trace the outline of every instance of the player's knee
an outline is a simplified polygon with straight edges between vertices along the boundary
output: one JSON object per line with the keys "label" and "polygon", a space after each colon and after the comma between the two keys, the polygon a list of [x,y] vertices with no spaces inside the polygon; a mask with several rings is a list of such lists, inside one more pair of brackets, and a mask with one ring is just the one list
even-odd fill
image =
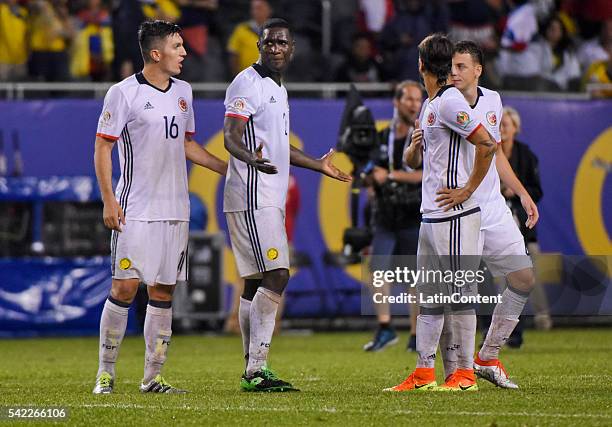
{"label": "player's knee", "polygon": [[245,299],[249,301],[252,301],[258,289],[262,282],[262,280],[260,279],[246,279],[245,282],[243,292],[241,296],[244,300]]}
{"label": "player's knee", "polygon": [[528,292],[532,290],[536,283],[534,271],[532,268],[529,268],[509,274],[508,277],[509,284],[514,288],[524,292]]}
{"label": "player's knee", "polygon": [[132,280],[113,280],[111,289],[110,294],[112,298],[119,301],[124,303],[131,304],[134,299],[138,289],[138,281]]}
{"label": "player's knee", "polygon": [[289,270],[285,269],[276,269],[278,270],[269,271],[265,273],[263,279],[262,286],[269,290],[281,296],[289,280]]}
{"label": "player's knee", "polygon": [[172,301],[173,292],[176,285],[164,285],[156,284],[153,286],[149,286],[147,287],[149,298],[150,300],[163,301]]}

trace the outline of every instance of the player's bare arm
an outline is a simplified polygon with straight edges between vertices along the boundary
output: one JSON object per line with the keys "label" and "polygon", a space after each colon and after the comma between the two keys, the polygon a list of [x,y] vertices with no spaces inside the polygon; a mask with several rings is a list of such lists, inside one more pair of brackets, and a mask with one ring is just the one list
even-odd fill
{"label": "player's bare arm", "polygon": [[496,142],[484,127],[480,126],[467,140],[475,146],[475,158],[474,167],[466,184],[464,187],[454,189],[444,188],[438,191],[439,196],[436,201],[440,207],[444,207],[445,212],[468,199],[478,187],[486,175],[491,163],[496,150]]}
{"label": "player's bare arm", "polygon": [[103,210],[103,220],[106,227],[113,230],[121,231],[121,225],[126,223],[123,211],[116,199],[112,187],[112,158],[111,154],[115,142],[97,135],[95,143],[94,162],[97,179],[101,194],[104,207]]}
{"label": "player's bare arm", "polygon": [[349,182],[352,180],[351,176],[338,169],[332,162],[333,157],[335,153],[335,150],[331,149],[325,155],[318,159],[312,157],[297,148],[290,146],[290,163],[292,165],[313,170],[335,179],[345,182]]}
{"label": "player's bare arm", "polygon": [[511,190],[519,197],[524,210],[528,216],[527,222],[524,224],[531,229],[536,225],[539,219],[539,214],[537,206],[512,169],[512,168],[501,147],[501,144],[497,144],[496,157],[496,167],[503,184]]}
{"label": "player's bare arm", "polygon": [[405,151],[404,156],[404,161],[410,168],[415,169],[421,166],[422,162],[423,140],[423,131],[420,127],[420,123],[417,118],[415,121],[415,128],[413,131],[411,139],[411,143]]}
{"label": "player's bare arm", "polygon": [[400,170],[396,170],[390,173],[389,173],[387,178],[393,181],[401,183],[408,183],[417,184],[421,183],[422,179],[422,171],[420,170],[409,172]]}
{"label": "player's bare arm", "polygon": [[272,165],[269,159],[263,157],[262,153],[263,149],[263,144],[259,145],[254,153],[248,150],[242,141],[247,121],[238,118],[226,116],[224,120],[224,146],[232,156],[254,167],[260,171],[269,174],[274,174],[278,173],[276,166]]}
{"label": "player's bare arm", "polygon": [[212,154],[196,142],[190,135],[186,135],[184,144],[185,146],[185,150],[186,158],[194,163],[218,173],[221,175],[225,175],[227,171],[227,163]]}

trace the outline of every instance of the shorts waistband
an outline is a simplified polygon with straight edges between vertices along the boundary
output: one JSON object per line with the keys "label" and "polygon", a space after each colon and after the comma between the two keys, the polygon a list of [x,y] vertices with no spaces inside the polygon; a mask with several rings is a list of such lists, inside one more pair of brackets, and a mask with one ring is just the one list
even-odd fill
{"label": "shorts waistband", "polygon": [[476,207],[471,209],[452,216],[440,218],[424,218],[422,219],[422,223],[438,223],[451,221],[455,219],[473,214],[480,211],[480,207]]}

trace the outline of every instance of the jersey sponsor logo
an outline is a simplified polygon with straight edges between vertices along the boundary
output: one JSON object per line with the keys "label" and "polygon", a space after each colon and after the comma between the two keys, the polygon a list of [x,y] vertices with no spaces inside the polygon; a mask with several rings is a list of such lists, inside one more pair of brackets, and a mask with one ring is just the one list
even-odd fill
{"label": "jersey sponsor logo", "polygon": [[111,118],[111,113],[109,111],[105,111],[103,114],[103,121],[105,122],[109,122]]}
{"label": "jersey sponsor logo", "polygon": [[147,110],[154,109],[153,105],[149,102],[147,102],[144,107],[144,110]]}
{"label": "jersey sponsor logo", "polygon": [[235,109],[241,111],[245,109],[246,103],[244,99],[238,99],[234,101],[233,106]]}
{"label": "jersey sponsor logo", "polygon": [[434,111],[430,112],[427,118],[427,123],[430,127],[431,126],[435,123],[436,116],[434,112],[432,112]]}
{"label": "jersey sponsor logo", "polygon": [[178,105],[182,112],[187,112],[188,108],[188,106],[187,102],[184,98],[180,97],[178,100]]}
{"label": "jersey sponsor logo", "polygon": [[268,259],[273,261],[277,259],[279,254],[278,250],[275,248],[269,248],[266,254]]}
{"label": "jersey sponsor logo", "polygon": [[131,266],[131,260],[127,258],[122,258],[119,263],[119,265],[120,269],[125,270],[129,269]]}
{"label": "jersey sponsor logo", "polygon": [[461,126],[466,126],[469,122],[470,118],[467,112],[463,111],[459,111],[461,112],[458,112],[456,118],[456,122]]}
{"label": "jersey sponsor logo", "polygon": [[495,126],[497,124],[497,120],[496,113],[493,111],[489,111],[486,115],[487,121],[491,126]]}
{"label": "jersey sponsor logo", "polygon": [[269,103],[275,103],[277,102],[273,96],[272,95],[269,101]]}

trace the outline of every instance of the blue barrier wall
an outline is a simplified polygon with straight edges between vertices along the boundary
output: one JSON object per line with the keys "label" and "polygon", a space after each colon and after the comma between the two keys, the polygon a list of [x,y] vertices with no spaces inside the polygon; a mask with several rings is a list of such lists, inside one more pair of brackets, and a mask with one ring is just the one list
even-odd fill
{"label": "blue barrier wall", "polygon": [[[593,101],[572,101],[505,98],[504,103],[515,107],[522,116],[523,130],[518,139],[529,144],[539,158],[544,197],[539,206],[541,215],[539,234],[542,251],[567,254],[612,254],[612,246],[609,232],[612,228],[612,185],[609,172],[612,161],[612,102],[603,100]],[[309,256],[313,266],[295,271],[288,294],[287,314],[295,316],[358,314],[360,308],[358,271],[327,266],[322,261],[325,250],[339,250],[342,229],[348,225],[348,186],[331,182],[310,171],[293,169],[301,192],[301,209],[296,223],[295,247]],[[101,104],[100,100],[44,100],[46,101],[0,102],[0,128],[4,133],[6,142],[12,130],[17,130],[20,136],[26,175],[38,176],[59,175],[93,175],[93,141]],[[339,123],[344,106],[343,100],[295,100],[290,103],[292,142],[314,155],[322,155],[336,143]],[[224,112],[221,100],[195,101],[197,140],[220,156],[227,156],[222,147],[221,132]],[[209,230],[227,229],[221,209],[223,181],[194,167],[190,173],[190,188],[207,203],[210,214]],[[389,100],[367,100],[377,120],[388,120],[393,112]],[[339,154],[336,162],[346,170],[349,166],[348,159]],[[230,260],[226,267],[226,276],[231,280],[236,276]],[[11,147],[7,150],[10,171]]]}

